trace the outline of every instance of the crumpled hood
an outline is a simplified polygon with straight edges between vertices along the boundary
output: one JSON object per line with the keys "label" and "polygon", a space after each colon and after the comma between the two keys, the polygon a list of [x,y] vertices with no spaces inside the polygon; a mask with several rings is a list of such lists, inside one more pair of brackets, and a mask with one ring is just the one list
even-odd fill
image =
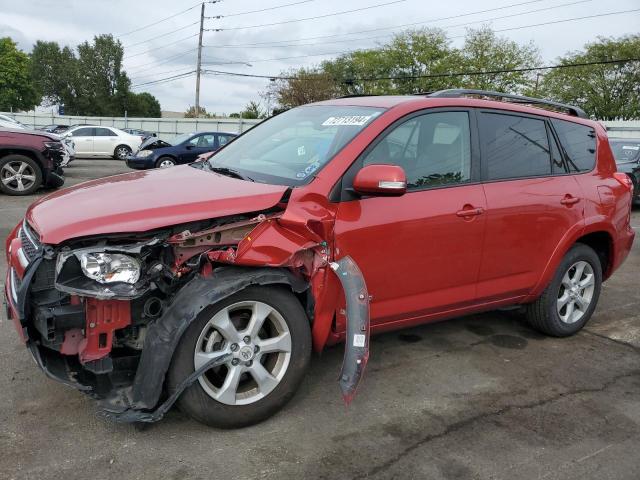
{"label": "crumpled hood", "polygon": [[140,232],[183,223],[263,210],[275,206],[289,187],[243,181],[185,165],[166,169],[139,171],[86,182],[54,193],[39,200],[30,206],[26,216],[31,225],[39,232],[43,243],[56,244],[72,238],[104,234]]}

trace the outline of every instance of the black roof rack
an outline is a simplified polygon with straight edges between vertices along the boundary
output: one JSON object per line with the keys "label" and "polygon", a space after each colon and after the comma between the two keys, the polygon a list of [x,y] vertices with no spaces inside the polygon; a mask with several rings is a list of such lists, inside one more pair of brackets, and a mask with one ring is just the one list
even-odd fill
{"label": "black roof rack", "polygon": [[534,98],[525,96],[501,93],[500,92],[470,89],[448,89],[434,92],[426,95],[430,97],[455,98],[466,96],[474,96],[487,97],[501,101],[504,99],[512,103],[517,103],[533,105],[538,105],[542,107],[548,107],[568,113],[570,115],[582,118],[588,118],[587,114],[581,108],[574,106],[548,100]]}

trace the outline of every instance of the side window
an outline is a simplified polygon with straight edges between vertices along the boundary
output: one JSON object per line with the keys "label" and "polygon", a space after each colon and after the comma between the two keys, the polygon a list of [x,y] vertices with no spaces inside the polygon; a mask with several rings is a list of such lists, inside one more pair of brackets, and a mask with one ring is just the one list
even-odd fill
{"label": "side window", "polygon": [[552,123],[559,137],[560,142],[565,152],[569,171],[574,172],[578,172],[591,171],[595,164],[596,144],[595,131],[590,127],[567,121],[562,120],[552,119]]}
{"label": "side window", "polygon": [[227,135],[223,135],[219,134],[218,137],[219,147],[221,147],[227,144],[227,143],[233,138]]}
{"label": "side window", "polygon": [[488,180],[551,175],[550,152],[545,121],[512,115],[489,113],[480,114],[480,132],[483,149],[483,157],[486,163]]}
{"label": "side window", "polygon": [[95,131],[94,136],[117,136],[114,132],[108,129],[104,128],[95,128]]}
{"label": "side window", "polygon": [[204,134],[199,137],[198,144],[197,146],[201,148],[214,148],[215,142],[215,136],[211,134]]}
{"label": "side window", "polygon": [[200,139],[202,136],[203,135],[199,135],[194,137],[188,141],[188,144],[194,146],[194,147],[199,145]]}
{"label": "side window", "polygon": [[71,136],[75,137],[94,136],[94,129],[92,128],[80,128],[72,132]]}
{"label": "side window", "polygon": [[371,164],[394,164],[404,168],[407,178],[407,185],[409,189],[425,188],[465,182],[471,179],[471,158],[469,116],[467,112],[439,112],[425,114],[406,121],[389,132],[363,159],[363,166]]}

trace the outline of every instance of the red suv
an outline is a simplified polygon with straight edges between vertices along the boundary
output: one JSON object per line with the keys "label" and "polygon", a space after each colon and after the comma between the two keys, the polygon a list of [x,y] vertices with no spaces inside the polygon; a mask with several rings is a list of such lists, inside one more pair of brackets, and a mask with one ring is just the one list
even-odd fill
{"label": "red suv", "polygon": [[631,191],[628,176],[618,174],[604,128],[575,107],[491,92],[456,90],[421,96],[343,98],[292,109],[249,130],[207,160],[170,169],[135,172],[89,182],[53,194],[33,204],[7,240],[8,269],[6,291],[9,315],[37,362],[47,375],[92,395],[109,416],[119,421],[157,421],[175,401],[191,417],[218,428],[253,424],[273,414],[293,396],[308,367],[311,352],[345,340],[345,358],[339,382],[346,401],[352,398],[369,356],[369,331],[380,332],[511,305],[524,305],[530,325],[552,336],[575,334],[592,317],[603,282],[623,263],[635,236],[630,224]]}
{"label": "red suv", "polygon": [[40,131],[18,130],[0,128],[0,192],[10,195],[29,195],[41,187],[54,188],[62,186],[65,182],[61,165],[67,154],[65,147],[58,136]]}

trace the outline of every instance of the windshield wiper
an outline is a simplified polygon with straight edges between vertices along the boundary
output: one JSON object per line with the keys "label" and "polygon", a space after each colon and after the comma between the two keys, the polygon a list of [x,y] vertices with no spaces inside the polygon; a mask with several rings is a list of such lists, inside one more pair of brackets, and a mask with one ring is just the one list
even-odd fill
{"label": "windshield wiper", "polygon": [[214,172],[231,177],[254,182],[252,178],[245,176],[233,169],[226,167],[213,166],[209,166],[209,169]]}

